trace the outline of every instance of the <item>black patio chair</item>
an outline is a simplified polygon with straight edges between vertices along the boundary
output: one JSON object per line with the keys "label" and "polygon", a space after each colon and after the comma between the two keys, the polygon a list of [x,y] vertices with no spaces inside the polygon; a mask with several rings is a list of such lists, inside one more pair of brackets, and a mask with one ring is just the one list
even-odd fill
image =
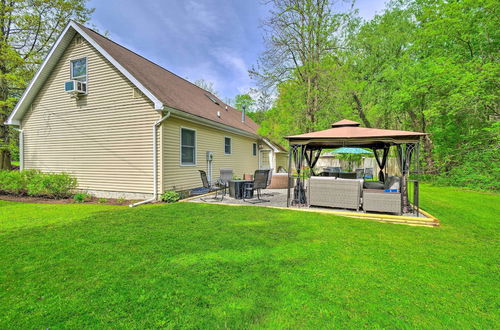
{"label": "black patio chair", "polygon": [[217,183],[219,187],[223,188],[224,190],[224,196],[227,192],[227,188],[229,187],[229,180],[232,180],[233,178],[233,170],[231,169],[225,169],[221,168],[220,171],[220,177]]}
{"label": "black patio chair", "polygon": [[[215,192],[215,196],[211,199],[222,201],[225,195],[225,190],[221,191],[223,192],[220,199],[217,197],[220,190],[220,187],[215,184],[209,182],[206,172],[202,170],[199,170],[202,182],[204,188],[208,189],[208,193],[213,192]],[[200,196],[200,200],[207,202],[207,200],[201,197]]]}
{"label": "black patio chair", "polygon": [[[267,183],[266,188],[271,185],[272,178],[273,172],[273,168],[271,168],[268,173]],[[275,195],[271,193],[264,193],[261,195],[266,196],[268,196],[271,197]]]}
{"label": "black patio chair", "polygon": [[[249,183],[245,183],[243,187],[243,201],[254,204],[264,202],[270,202],[270,200],[261,199],[261,190],[267,187],[268,178],[270,170],[256,170],[254,174],[254,178],[253,182]],[[257,192],[257,201],[251,201],[244,199],[249,195],[255,193],[253,192]]]}

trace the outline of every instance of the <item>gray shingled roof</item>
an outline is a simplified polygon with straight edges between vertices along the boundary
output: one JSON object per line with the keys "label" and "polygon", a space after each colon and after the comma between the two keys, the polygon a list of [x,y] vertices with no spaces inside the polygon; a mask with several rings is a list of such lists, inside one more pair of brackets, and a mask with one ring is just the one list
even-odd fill
{"label": "gray shingled roof", "polygon": [[[107,52],[157,98],[167,106],[184,112],[220,123],[251,133],[256,134],[259,126],[246,115],[244,123],[241,119],[241,111],[228,106],[226,111],[226,104],[214,95],[167,70],[90,29],[80,24],[78,24],[95,42]],[[214,103],[207,95],[216,100],[219,104]],[[218,115],[220,111],[220,118]]]}

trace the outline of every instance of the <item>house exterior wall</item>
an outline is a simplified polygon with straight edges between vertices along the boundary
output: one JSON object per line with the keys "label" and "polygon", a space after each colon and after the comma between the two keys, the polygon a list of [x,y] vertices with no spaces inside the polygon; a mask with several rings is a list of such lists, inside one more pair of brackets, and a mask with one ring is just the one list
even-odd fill
{"label": "house exterior wall", "polygon": [[[24,134],[24,168],[29,169],[37,169],[49,172],[68,172],[78,179],[79,188],[91,191],[97,195],[131,198],[142,198],[152,193],[152,124],[161,117],[153,108],[152,103],[142,95],[134,92],[133,85],[82,37],[78,44],[74,39],[61,58],[35,99],[21,124]],[[70,60],[87,57],[88,94],[78,100],[72,99],[64,90],[64,82],[70,79]]]}
{"label": "house exterior wall", "polygon": [[[252,151],[253,143],[259,143],[256,139],[239,135],[174,117],[171,117],[162,124],[163,162],[163,190],[175,190],[180,191],[202,186],[202,184],[198,170],[203,170],[208,171],[208,164],[206,158],[206,152],[209,151],[213,152],[212,170],[212,181],[219,177],[220,168],[232,168],[234,175],[241,178],[245,172],[253,174],[258,167],[258,153],[254,156]],[[188,128],[196,131],[196,165],[181,165],[180,148],[181,128]],[[225,155],[224,150],[224,137],[230,137],[232,142],[232,153],[229,155]]]}
{"label": "house exterior wall", "polygon": [[286,153],[277,153],[275,154],[276,158],[276,165],[275,167],[276,171],[281,167],[288,170],[288,154]]}

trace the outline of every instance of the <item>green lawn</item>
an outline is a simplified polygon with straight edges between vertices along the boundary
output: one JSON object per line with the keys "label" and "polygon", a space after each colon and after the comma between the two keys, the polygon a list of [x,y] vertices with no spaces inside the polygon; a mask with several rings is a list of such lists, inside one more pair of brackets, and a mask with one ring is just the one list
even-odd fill
{"label": "green lawn", "polygon": [[161,327],[230,328],[256,327],[261,328],[392,327],[445,328],[499,328],[499,195],[425,186],[421,187],[423,207],[441,220],[440,228],[414,227],[309,213],[252,207],[238,207],[181,203],[170,205],[152,205],[133,208],[97,205],[47,205],[0,202],[0,328],[80,328],[84,327],[143,328]]}

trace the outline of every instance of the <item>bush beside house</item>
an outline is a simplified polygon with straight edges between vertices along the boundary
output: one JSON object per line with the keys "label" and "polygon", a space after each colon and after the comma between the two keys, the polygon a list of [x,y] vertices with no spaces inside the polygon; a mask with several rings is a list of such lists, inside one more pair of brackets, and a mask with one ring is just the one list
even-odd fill
{"label": "bush beside house", "polygon": [[73,191],[77,186],[77,179],[66,173],[46,173],[36,170],[25,170],[23,171],[0,171],[0,193],[19,196],[29,195],[30,196],[54,198],[66,198],[71,196]]}

